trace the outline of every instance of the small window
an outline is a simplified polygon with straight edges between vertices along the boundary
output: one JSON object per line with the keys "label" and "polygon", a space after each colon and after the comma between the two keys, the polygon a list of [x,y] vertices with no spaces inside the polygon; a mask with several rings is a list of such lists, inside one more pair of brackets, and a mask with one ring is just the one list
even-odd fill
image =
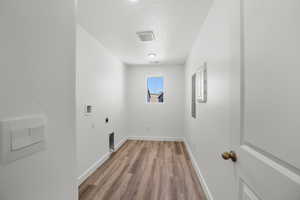
{"label": "small window", "polygon": [[164,78],[162,77],[148,77],[147,80],[147,102],[150,103],[163,103],[164,101]]}

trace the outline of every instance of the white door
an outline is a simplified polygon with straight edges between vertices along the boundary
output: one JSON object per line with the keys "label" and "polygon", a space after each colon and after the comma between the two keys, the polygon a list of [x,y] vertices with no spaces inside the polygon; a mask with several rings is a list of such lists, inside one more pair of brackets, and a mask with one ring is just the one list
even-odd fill
{"label": "white door", "polygon": [[237,153],[238,161],[234,164],[236,175],[239,200],[300,200],[300,0],[241,0],[241,68],[233,70],[233,83],[232,104],[235,109],[232,116],[233,150]]}

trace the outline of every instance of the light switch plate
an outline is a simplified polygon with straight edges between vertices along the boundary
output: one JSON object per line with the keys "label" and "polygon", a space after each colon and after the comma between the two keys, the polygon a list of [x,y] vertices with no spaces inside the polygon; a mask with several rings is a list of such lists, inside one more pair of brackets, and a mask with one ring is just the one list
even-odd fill
{"label": "light switch plate", "polygon": [[0,121],[0,160],[1,164],[7,164],[19,159],[26,157],[40,151],[44,150],[46,146],[46,117],[42,115],[33,115],[35,116],[18,117],[18,118],[3,120]]}

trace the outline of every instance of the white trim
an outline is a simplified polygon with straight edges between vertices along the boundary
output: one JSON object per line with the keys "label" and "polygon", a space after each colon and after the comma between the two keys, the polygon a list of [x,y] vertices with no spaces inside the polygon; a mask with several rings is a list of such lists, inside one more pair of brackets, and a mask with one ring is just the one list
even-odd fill
{"label": "white trim", "polygon": [[[82,184],[85,180],[101,166],[103,165],[105,161],[107,161],[110,157],[111,153],[109,152],[108,152],[97,161],[81,175],[77,178],[78,185]],[[127,141],[127,137],[124,137],[115,147],[115,151],[116,151]]]}
{"label": "white trim", "polygon": [[197,175],[203,189],[206,196],[207,200],[214,200],[212,195],[201,172],[199,167],[193,154],[189,144],[186,139],[185,137],[183,140],[184,142],[190,157],[193,166],[196,171]]}
{"label": "white trim", "polygon": [[[200,182],[205,194],[207,198],[207,200],[214,200],[210,191],[202,174],[194,156],[191,149],[189,144],[185,138],[179,137],[163,137],[143,136],[131,136],[127,137],[124,137],[116,146],[115,152],[116,151],[128,140],[134,140],[155,141],[180,141],[184,142],[191,160],[193,166],[197,174],[197,176]],[[100,167],[103,163],[109,159],[111,153],[107,152],[101,159],[96,162],[80,176],[78,178],[78,185],[82,184],[86,179]]]}
{"label": "white trim", "polygon": [[108,152],[97,161],[81,175],[78,178],[78,185],[82,184],[89,176],[93,173],[106,161],[107,161],[110,156],[110,153]]}
{"label": "white trim", "polygon": [[117,145],[116,143],[115,150],[116,152],[121,146],[122,148],[123,144],[129,139],[127,137],[123,137],[123,138]]}
{"label": "white trim", "polygon": [[128,140],[138,140],[153,141],[183,141],[185,140],[181,137],[161,137],[145,136],[130,136],[129,135]]}
{"label": "white trim", "polygon": [[[153,74],[149,74],[145,76],[145,82],[146,86],[145,84],[146,88],[145,87],[146,94],[145,98],[146,102],[146,105],[161,105],[165,104],[165,75],[164,77],[163,73],[155,73]],[[148,88],[148,79],[153,77],[162,77],[163,79],[163,91],[164,97],[163,102],[148,102],[147,94]]]}

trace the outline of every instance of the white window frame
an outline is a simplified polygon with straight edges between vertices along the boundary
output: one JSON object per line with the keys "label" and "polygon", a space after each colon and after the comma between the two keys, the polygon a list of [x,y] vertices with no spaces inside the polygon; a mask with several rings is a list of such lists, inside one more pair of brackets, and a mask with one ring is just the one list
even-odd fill
{"label": "white window frame", "polygon": [[146,102],[146,104],[157,105],[161,105],[165,104],[165,99],[166,95],[165,90],[165,85],[166,81],[165,80],[165,76],[162,74],[150,74],[145,77],[145,82],[146,88],[145,86],[146,93],[148,90],[148,78],[152,78],[155,77],[159,78],[163,78],[163,87],[164,101],[162,102],[158,102],[152,103],[154,102],[148,102],[147,95],[147,92],[145,98]]}

